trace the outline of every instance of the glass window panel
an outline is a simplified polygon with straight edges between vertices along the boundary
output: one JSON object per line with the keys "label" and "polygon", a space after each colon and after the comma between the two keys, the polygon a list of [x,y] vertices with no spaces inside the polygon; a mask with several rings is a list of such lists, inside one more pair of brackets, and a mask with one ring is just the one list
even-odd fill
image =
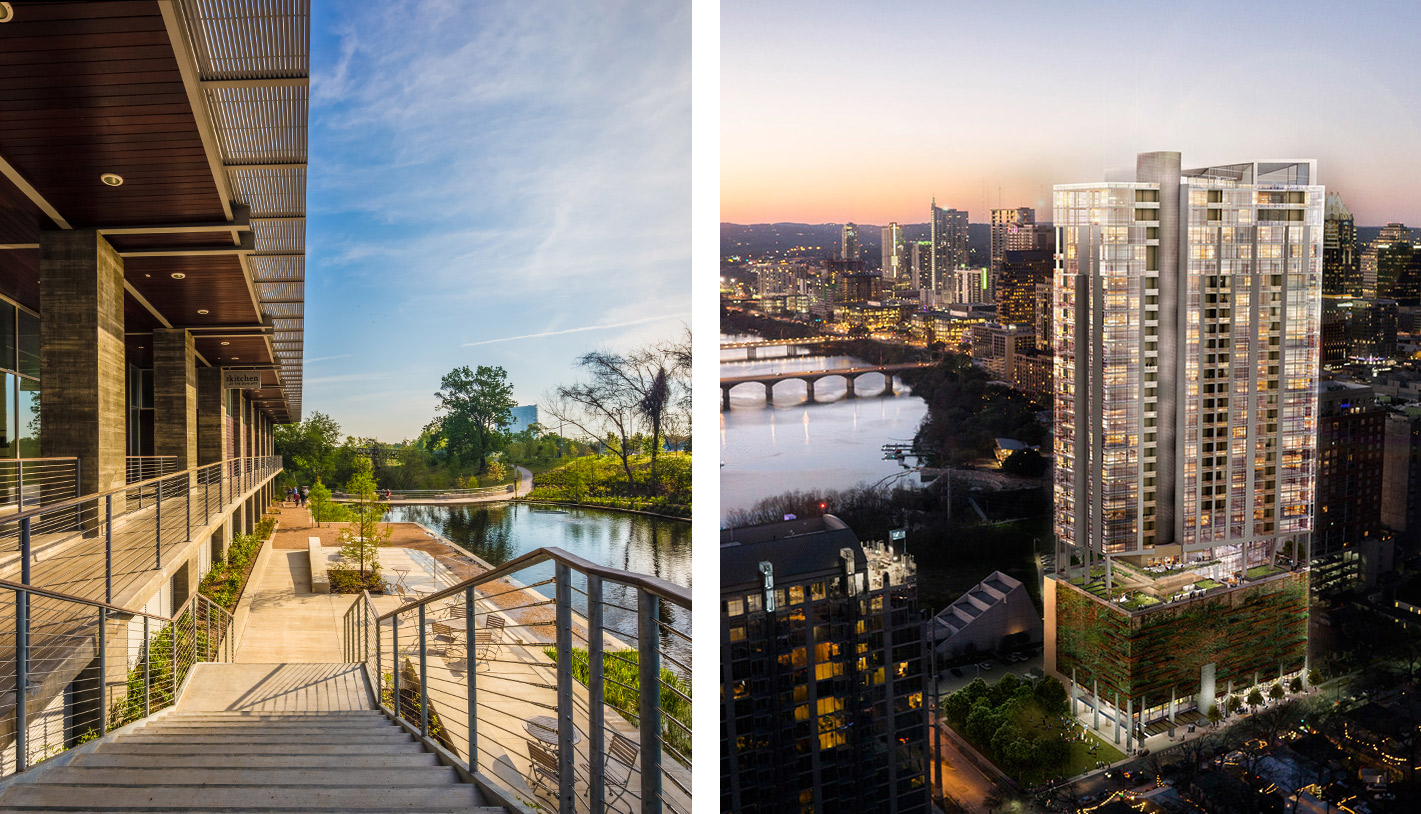
{"label": "glass window panel", "polygon": [[38,317],[19,309],[18,314],[18,370],[23,375],[35,378],[40,378],[40,325]]}
{"label": "glass window panel", "polygon": [[15,321],[16,307],[10,303],[0,301],[0,367],[9,370],[17,370],[16,355],[16,328]]}
{"label": "glass window panel", "polygon": [[16,415],[14,404],[17,377],[12,373],[0,373],[0,413],[3,413],[3,419],[0,419],[0,431],[3,431],[3,437],[0,437],[0,455],[6,458],[13,458],[17,456],[16,431],[15,425]]}
{"label": "glass window panel", "polygon": [[36,458],[41,456],[41,386],[39,382],[21,378],[19,382],[19,390],[17,407],[18,421],[17,433],[19,457],[28,458]]}

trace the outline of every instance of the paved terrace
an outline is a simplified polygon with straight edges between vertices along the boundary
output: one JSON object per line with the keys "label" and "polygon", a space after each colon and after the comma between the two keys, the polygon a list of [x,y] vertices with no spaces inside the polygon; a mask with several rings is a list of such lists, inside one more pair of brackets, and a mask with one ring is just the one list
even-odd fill
{"label": "paved terrace", "polygon": [[[538,798],[530,784],[532,773],[527,745],[531,738],[524,724],[532,717],[555,714],[556,704],[554,667],[541,648],[552,643],[552,611],[545,598],[504,580],[477,601],[477,623],[484,627],[491,612],[507,619],[505,643],[492,659],[476,661],[479,714],[479,770],[525,799],[548,806],[548,797]],[[356,599],[354,595],[314,594],[310,588],[310,571],[304,541],[316,529],[302,528],[302,510],[284,509],[283,529],[277,532],[277,546],[261,574],[254,574],[247,590],[254,590],[251,613],[235,659],[256,669],[273,668],[279,663],[307,663],[325,672],[341,669],[342,617]],[[453,647],[431,652],[427,665],[431,705],[464,758],[468,735],[465,689],[469,665],[466,648]],[[469,566],[419,550],[393,547],[382,549],[381,558],[387,585],[398,579],[409,593],[428,592],[460,582],[450,564],[466,574]],[[574,692],[575,718],[579,731],[576,757],[579,799],[586,798],[588,699],[580,683]],[[413,613],[400,617],[401,653],[418,670],[417,627]],[[614,731],[637,743],[638,729],[610,707],[604,709],[608,744]],[[428,621],[440,620],[461,631],[464,624],[462,603],[456,600],[428,613]],[[671,810],[690,811],[690,801],[669,779],[662,786]],[[626,794],[618,807],[636,811],[640,778],[635,770],[626,781]],[[691,774],[667,753],[662,768],[689,789]],[[377,611],[383,614],[402,605],[398,595],[372,596]],[[586,625],[575,616],[575,641],[586,642]],[[621,644],[608,637],[605,645],[610,650]],[[609,778],[607,792],[610,801],[615,793]],[[390,650],[387,632],[384,653]],[[325,548],[332,558],[337,549]]]}

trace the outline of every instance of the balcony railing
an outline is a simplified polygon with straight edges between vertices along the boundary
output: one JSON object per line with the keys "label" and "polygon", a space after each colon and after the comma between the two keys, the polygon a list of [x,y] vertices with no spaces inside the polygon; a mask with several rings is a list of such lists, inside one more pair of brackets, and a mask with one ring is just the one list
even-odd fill
{"label": "balcony railing", "polygon": [[177,458],[173,456],[126,456],[126,478],[125,482],[130,484],[156,478],[173,473],[176,469]]}
{"label": "balcony railing", "polygon": [[233,617],[202,594],[193,594],[171,618],[0,579],[0,748],[0,777],[8,777],[71,748],[172,705],[193,664],[203,661],[231,661],[233,650]]}
{"label": "balcony railing", "polygon": [[103,602],[127,602],[131,591],[148,585],[162,565],[193,539],[193,534],[218,518],[234,500],[270,479],[282,469],[280,456],[232,459],[112,489],[95,495],[69,498],[0,518],[0,577]]}
{"label": "balcony railing", "polygon": [[0,515],[16,513],[31,508],[44,506],[79,496],[80,465],[78,457],[0,459]]}
{"label": "balcony railing", "polygon": [[367,592],[344,616],[345,660],[364,664],[372,686],[379,688],[382,708],[456,765],[536,805],[569,814],[600,814],[610,810],[690,812],[691,804],[690,591],[657,578],[599,566],[554,547],[523,555],[495,569],[383,613]]}

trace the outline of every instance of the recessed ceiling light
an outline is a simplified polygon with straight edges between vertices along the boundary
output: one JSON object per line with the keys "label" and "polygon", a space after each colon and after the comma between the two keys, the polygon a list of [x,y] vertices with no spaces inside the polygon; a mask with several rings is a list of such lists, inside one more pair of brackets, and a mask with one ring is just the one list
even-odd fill
{"label": "recessed ceiling light", "polygon": [[151,278],[152,275],[150,274],[145,273],[145,278]]}
{"label": "recessed ceiling light", "polygon": [[170,275],[173,279],[181,280],[185,278],[185,273],[179,272],[175,272]]}
{"label": "recessed ceiling light", "polygon": [[237,356],[230,356],[229,358],[233,360],[236,360],[240,358]]}
{"label": "recessed ceiling light", "polygon": [[209,314],[209,310],[207,309],[198,309],[197,312],[200,315],[205,315]]}
{"label": "recessed ceiling light", "polygon": [[230,345],[230,341],[223,341],[219,344],[226,346]]}
{"label": "recessed ceiling light", "polygon": [[124,182],[123,178],[117,174],[113,173],[104,173],[100,176],[100,180],[106,185],[113,187],[121,186]]}

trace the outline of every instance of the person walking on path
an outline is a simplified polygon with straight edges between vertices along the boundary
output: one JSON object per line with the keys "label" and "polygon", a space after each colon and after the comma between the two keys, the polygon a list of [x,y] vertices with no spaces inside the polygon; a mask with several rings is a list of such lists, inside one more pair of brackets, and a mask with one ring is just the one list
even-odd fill
{"label": "person walking on path", "polygon": [[306,506],[309,493],[309,486],[301,486],[299,505],[304,508]]}

